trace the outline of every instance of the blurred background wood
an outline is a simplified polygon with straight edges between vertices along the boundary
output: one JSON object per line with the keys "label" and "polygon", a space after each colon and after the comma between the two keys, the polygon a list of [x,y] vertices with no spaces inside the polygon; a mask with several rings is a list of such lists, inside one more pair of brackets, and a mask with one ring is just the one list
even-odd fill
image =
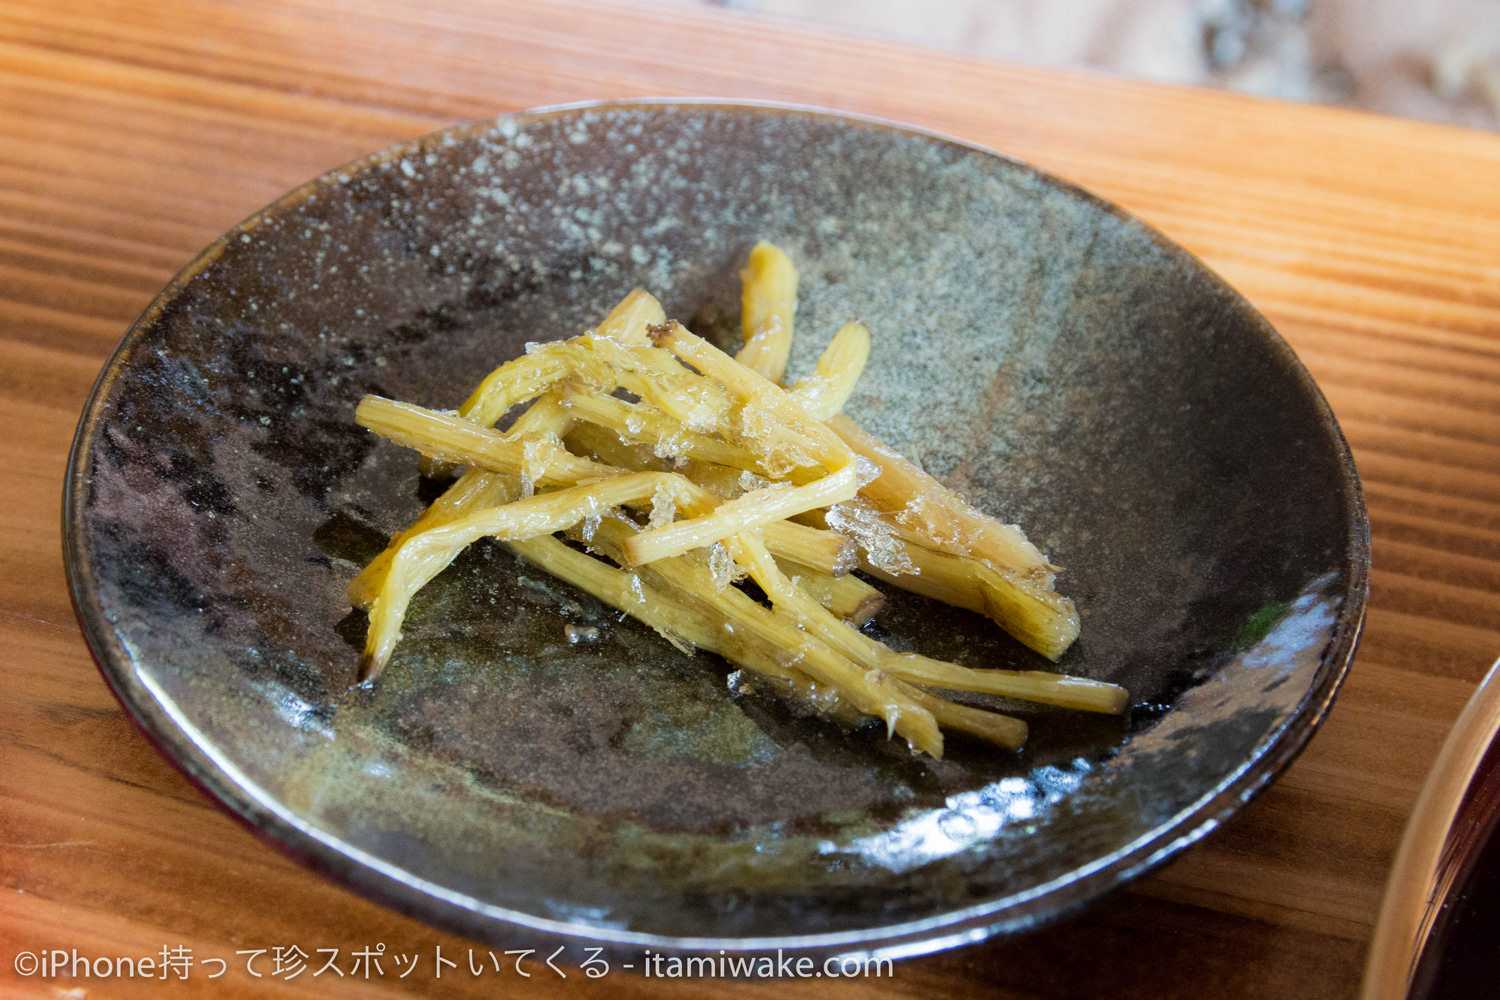
{"label": "blurred background wood", "polygon": [[819,25],[836,30],[943,47],[968,54],[1062,68],[1099,70],[1166,82],[1215,87],[1262,96],[1337,105],[1471,127],[1500,129],[1500,6],[1489,0],[1140,0],[929,0],[917,5],[904,0],[676,0],[682,3],[727,6],[739,11]]}
{"label": "blurred background wood", "polygon": [[[60,558],[59,499],[68,445],[92,379],[124,329],[172,274],[217,234],[291,186],[379,146],[466,118],[563,100],[677,94],[789,100],[881,115],[957,134],[1038,164],[1120,203],[1204,257],[1267,313],[1312,370],[1339,416],[1364,476],[1374,530],[1373,602],[1357,664],[1325,727],[1287,774],[1232,822],[1169,866],[1059,927],[899,964],[894,979],[702,984],[534,971],[523,988],[538,995],[895,997],[974,992],[1015,998],[1340,997],[1354,993],[1393,850],[1424,775],[1466,698],[1500,650],[1500,172],[1500,137],[1479,132],[1000,63],[851,39],[707,8],[602,2],[334,0],[9,0],[0,7],[0,421],[0,926],[0,994],[19,997],[488,995],[521,983],[513,974],[431,976],[433,948],[461,957],[471,945],[368,903],[295,866],[215,808],[141,737],[100,681],[72,617]],[[167,946],[234,960],[239,949],[341,949],[341,965],[375,943],[422,960],[408,977],[319,976],[252,978],[238,962],[217,980],[200,964],[186,983],[25,979],[12,970],[17,953],[62,947],[96,955],[152,955]]]}

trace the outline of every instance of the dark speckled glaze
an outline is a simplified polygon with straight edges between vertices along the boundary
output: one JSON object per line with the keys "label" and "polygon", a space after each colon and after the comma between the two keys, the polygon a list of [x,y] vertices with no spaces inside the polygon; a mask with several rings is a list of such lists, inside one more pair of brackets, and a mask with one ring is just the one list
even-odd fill
{"label": "dark speckled glaze", "polygon": [[[761,949],[908,954],[1026,928],[1094,898],[1193,843],[1265,785],[1305,743],[1328,708],[1355,647],[1367,594],[1368,529],[1350,456],[1326,404],[1287,346],[1238,294],[1159,234],[1082,191],[982,149],[886,124],[792,109],[682,102],[547,109],[447,131],[371,156],[291,193],[216,242],[142,315],[105,368],[80,423],[64,504],[74,602],[104,676],[148,734],[216,799],[310,865],[387,904],[484,940],[601,942],[617,949]],[[678,654],[654,635],[488,545],[476,546],[417,599],[397,657],[373,691],[352,687],[364,623],[345,601],[344,583],[424,502],[413,456],[356,428],[352,406],[368,391],[451,408],[484,373],[531,342],[576,334],[636,284],[708,335],[731,338],[741,261],[759,237],[785,245],[803,271],[794,374],[807,369],[841,321],[859,315],[876,333],[874,357],[850,411],[992,513],[1019,522],[1065,571],[1058,586],[1079,604],[1084,634],[1061,668],[1128,685],[1135,705],[1125,721],[1034,710],[1032,746],[1015,756],[952,737],[947,760],[916,758],[872,728],[852,733],[733,686],[721,661]],[[879,623],[890,643],[977,665],[1039,665],[983,619],[904,596]],[[570,646],[566,623],[599,626],[598,642]]]}

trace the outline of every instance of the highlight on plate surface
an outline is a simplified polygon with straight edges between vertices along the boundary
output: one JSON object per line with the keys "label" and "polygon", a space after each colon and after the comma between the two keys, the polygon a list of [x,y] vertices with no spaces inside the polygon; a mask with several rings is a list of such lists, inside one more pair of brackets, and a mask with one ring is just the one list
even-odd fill
{"label": "highlight on plate surface", "polygon": [[[781,695],[808,701],[822,714],[854,723],[873,715],[916,750],[941,758],[944,729],[961,731],[1013,750],[1025,744],[1028,726],[1018,718],[953,700],[954,692],[973,692],[1116,715],[1127,706],[1127,691],[1113,684],[1047,672],[971,668],[889,648],[862,631],[884,604],[883,594],[862,575],[985,615],[1022,643],[1055,661],[1078,636],[1073,603],[1053,590],[1056,568],[1015,528],[982,513],[840,412],[871,353],[871,332],[857,321],[838,329],[812,374],[784,387],[796,306],[798,274],[785,252],[763,241],[752,250],[743,276],[742,349],[732,357],[667,317],[651,294],[633,290],[594,329],[564,341],[528,345],[526,354],[496,368],[454,413],[367,395],[355,411],[359,425],[422,454],[425,474],[457,476],[447,490],[350,583],[349,597],[370,616],[359,679],[371,683],[390,662],[411,599],[467,546],[485,537],[647,625],[685,652],[707,650],[753,673]],[[523,405],[504,431],[494,425]]]}

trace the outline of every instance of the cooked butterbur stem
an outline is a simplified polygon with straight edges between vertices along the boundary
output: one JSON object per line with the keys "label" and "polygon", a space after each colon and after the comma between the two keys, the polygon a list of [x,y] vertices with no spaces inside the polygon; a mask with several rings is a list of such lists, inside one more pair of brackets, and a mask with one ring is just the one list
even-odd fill
{"label": "cooked butterbur stem", "polygon": [[[1018,580],[979,561],[937,552],[898,540],[915,572],[898,574],[886,573],[864,560],[862,569],[898,587],[989,616],[1026,645],[1056,661],[1078,635],[1078,619],[1071,601],[1028,580]],[[1114,684],[1039,671],[976,670],[908,654],[891,654],[898,658],[883,664],[883,668],[909,680],[950,689],[988,693],[1083,710],[1117,714],[1125,708],[1127,692]],[[821,518],[815,515],[808,520],[821,524]]]}
{"label": "cooked butterbur stem", "polygon": [[[698,552],[682,557],[670,557],[654,562],[649,569],[674,586],[710,604],[726,618],[730,627],[720,649],[727,657],[754,669],[754,665],[739,656],[748,645],[771,651],[776,658],[822,684],[830,685],[857,710],[884,720],[889,730],[904,737],[913,747],[939,758],[942,754],[942,735],[931,712],[917,705],[910,696],[897,690],[897,682],[879,671],[864,669],[732,586],[720,586]],[[608,555],[621,557],[634,529],[616,519],[605,519],[596,534],[598,542],[618,547]]]}
{"label": "cooked butterbur stem", "polygon": [[[456,416],[368,394],[357,404],[355,421],[367,429],[429,457],[519,477],[527,465],[526,443]],[[541,439],[533,451],[549,450],[544,475],[536,480],[536,485],[568,485],[617,474],[621,471],[568,453],[560,444],[555,446]]]}
{"label": "cooked butterbur stem", "polygon": [[883,669],[883,660],[894,654],[883,645],[837,617],[784,574],[765,547],[762,538],[755,533],[747,532],[733,537],[726,544],[734,560],[746,570],[771,601],[776,610],[844,656],[868,668]]}
{"label": "cooked butterbur stem", "polygon": [[[833,650],[857,664],[883,676],[891,674],[884,666],[898,654],[835,617],[784,576],[753,532],[736,536],[727,543],[734,558],[741,563],[771,599],[776,609]],[[978,709],[954,706],[940,699],[925,695],[914,688],[898,684],[900,690],[932,713],[939,722],[992,740],[1012,749],[1017,749],[1026,742],[1027,728],[1023,721]]]}
{"label": "cooked butterbur stem", "polygon": [[[791,520],[769,522],[761,528],[773,553],[835,577],[845,575],[859,564],[858,546],[847,537],[831,530],[798,523]],[[745,475],[742,471],[701,461],[690,461],[681,471],[692,481],[721,502],[735,500],[765,485],[758,477]]]}
{"label": "cooked butterbur stem", "polygon": [[1029,727],[1023,720],[986,710],[945,700],[904,681],[898,681],[898,687],[917,704],[931,712],[940,726],[968,733],[1011,750],[1019,750],[1024,746],[1029,734]]}
{"label": "cooked butterbur stem", "polygon": [[1056,662],[1079,635],[1079,619],[1072,601],[1031,579],[1021,578],[975,559],[935,551],[894,538],[890,544],[898,545],[916,572],[892,574],[865,560],[862,565],[866,572],[898,587],[933,598],[947,604],[984,614],[1023,644]]}
{"label": "cooked butterbur stem", "polygon": [[[515,499],[517,492],[507,481],[486,470],[474,468],[468,470],[422,513],[406,531],[399,533],[388,542],[387,548],[362,570],[347,587],[351,602],[357,607],[366,608],[380,588],[395,552],[405,534],[452,521],[475,509],[499,505]],[[514,422],[505,435],[509,439],[522,441],[523,461],[525,452],[524,439],[528,436],[560,435],[568,431],[574,420],[556,395],[550,393],[539,398]]]}
{"label": "cooked butterbur stem", "polygon": [[626,542],[625,555],[630,565],[639,565],[724,540],[730,535],[852,497],[859,488],[853,454],[821,423],[811,418],[786,391],[689,332],[676,323],[670,322],[651,329],[652,340],[730,390],[749,410],[752,406],[776,420],[782,431],[797,435],[809,456],[829,470],[825,477],[795,486],[779,484],[753,491],[725,504],[711,513],[646,531]]}
{"label": "cooked butterbur stem", "polygon": [[744,344],[736,358],[741,364],[778,383],[783,380],[792,343],[798,280],[797,271],[785,253],[772,244],[762,241],[752,249],[747,265],[741,274],[743,284],[742,297],[741,328]]}
{"label": "cooked butterbur stem", "polygon": [[641,565],[720,542],[741,531],[752,530],[792,516],[806,510],[851,497],[857,488],[853,467],[801,486],[778,484],[749,492],[710,511],[645,531],[629,540],[624,552],[628,565]]}
{"label": "cooked butterbur stem", "polygon": [[459,416],[480,426],[491,427],[512,408],[536,397],[572,375],[577,363],[563,342],[536,345],[525,354],[503,364],[488,375],[459,408]]}
{"label": "cooked butterbur stem", "polygon": [[[855,575],[832,576],[776,554],[777,566],[810,596],[834,614],[858,627],[866,624],[874,618],[884,606],[886,598],[879,590]],[[768,538],[767,547],[775,550]]]}
{"label": "cooked butterbur stem", "polygon": [[385,579],[369,609],[370,626],[360,678],[372,678],[386,665],[399,639],[399,630],[411,598],[464,548],[487,535],[502,541],[520,540],[563,530],[591,518],[600,518],[614,506],[645,503],[664,492],[683,505],[692,504],[692,485],[682,478],[665,472],[629,473],[596,482],[521,499],[500,507],[474,511],[453,521],[407,535],[398,546]]}
{"label": "cooked butterbur stem", "polygon": [[648,446],[622,440],[618,435],[606,428],[586,421],[579,421],[564,435],[564,442],[570,451],[582,457],[591,458],[604,465],[641,470],[653,469],[663,471],[671,470],[677,463],[661,458]]}
{"label": "cooked butterbur stem", "polygon": [[656,298],[638,287],[626,295],[595,329],[594,334],[625,344],[644,344],[648,342],[647,332],[650,327],[665,321],[666,317],[663,309]]}
{"label": "cooked butterbur stem", "polygon": [[1037,579],[1049,587],[1056,570],[1016,526],[1004,524],[973,508],[968,502],[844,415],[838,414],[826,423],[851,449],[880,468],[880,476],[863,486],[860,494],[894,515],[899,522],[922,531],[931,546],[956,555],[971,555]]}
{"label": "cooked butterbur stem", "polygon": [[[820,715],[857,726],[863,716],[828,685],[816,682],[786,662],[780,650],[724,628],[725,617],[709,603],[664,581],[651,567],[638,571],[626,570],[574,549],[551,535],[501,544],[553,575],[646,624],[684,652],[691,653],[694,648],[717,655],[762,677],[779,696],[799,698],[816,708]],[[913,695],[911,701],[921,703],[920,695]]]}
{"label": "cooked butterbur stem", "polygon": [[817,705],[821,714],[832,717],[848,717],[845,721],[856,722],[860,713],[847,706],[831,688],[818,685],[797,669],[783,663],[780,651],[749,640],[732,639],[733,650],[724,648],[734,633],[723,628],[724,617],[696,597],[664,583],[649,569],[650,581],[642,580],[642,572],[625,570],[573,548],[550,535],[500,543],[547,572],[646,624],[686,653],[695,648],[722,655],[771,680],[783,695],[798,695]]}
{"label": "cooked butterbur stem", "polygon": [[[575,362],[566,352],[548,349],[557,345],[543,346],[495,369],[479,384],[460,408],[461,415],[485,426],[491,426],[513,406],[525,401],[567,377]],[[595,330],[596,335],[624,344],[645,344],[647,328],[665,321],[665,315],[658,301],[644,290],[636,289],[629,293],[606,317]]]}
{"label": "cooked butterbur stem", "polygon": [[503,433],[513,439],[548,436],[560,438],[575,424],[574,417],[563,404],[560,395],[555,392],[550,392],[537,398]]}
{"label": "cooked butterbur stem", "polygon": [[[838,652],[858,663],[921,685],[1007,696],[1012,698],[1117,715],[1127,706],[1127,692],[1116,685],[1048,673],[973,669],[915,654],[897,653],[842,622],[837,621],[768,561],[765,551],[755,544],[753,536],[741,535],[731,542],[731,550],[771,599],[774,605]],[[974,723],[981,722],[992,739],[998,733],[1009,734],[998,740],[1017,747],[1025,740],[1025,726],[1016,719],[1001,723],[984,717],[997,715],[969,708],[956,726],[975,733]],[[949,725],[936,710],[940,724]]]}
{"label": "cooked butterbur stem", "polygon": [[727,418],[731,403],[723,390],[691,373],[667,352],[647,345],[629,345],[592,333],[561,341],[530,345],[526,354],[505,363],[491,373],[460,408],[460,416],[482,426],[491,426],[511,409],[568,380],[583,380],[606,392],[621,387],[649,401],[691,427],[712,426]]}
{"label": "cooked butterbur stem", "polygon": [[748,407],[755,407],[802,439],[812,458],[830,471],[853,465],[853,451],[822,422],[809,415],[794,396],[778,385],[748,368],[674,321],[652,327],[649,332],[652,340],[707,376],[719,382]]}
{"label": "cooked butterbur stem", "polygon": [[[688,370],[670,353],[653,346],[623,346],[611,341],[585,337],[574,339],[575,349],[587,355],[580,367],[605,388],[622,388],[636,395],[691,430],[716,433],[729,422],[733,409],[733,401],[722,386]],[[613,384],[592,373],[601,369],[613,376]]]}
{"label": "cooked butterbur stem", "polygon": [[849,322],[840,329],[820,358],[814,373],[799,380],[791,391],[809,415],[825,421],[837,414],[847,402],[868,359],[871,346],[871,335],[863,323]]}
{"label": "cooked butterbur stem", "polygon": [[[768,545],[774,553],[826,574],[840,577],[858,565],[858,549],[850,540],[835,532],[787,521],[773,521],[763,526]],[[651,452],[643,452],[620,438],[624,434],[611,434],[603,425],[590,422],[570,430],[569,443],[578,443],[581,449],[593,453],[609,464],[639,468]],[[738,498],[764,482],[751,473],[747,488],[745,471],[694,458],[683,470],[687,477],[721,501]],[[588,406],[575,408],[570,405],[570,412],[586,421],[601,411]],[[611,398],[610,403],[630,405]]]}
{"label": "cooked butterbur stem", "polygon": [[765,475],[765,471],[758,459],[751,451],[713,435],[688,429],[678,420],[652,405],[634,404],[602,394],[575,383],[564,387],[562,393],[563,402],[577,418],[611,430],[628,442],[648,444],[659,457],[694,459]]}
{"label": "cooked butterbur stem", "polygon": [[1050,589],[1045,580],[1023,575],[969,557],[940,552],[918,542],[924,535],[875,508],[862,496],[833,510],[797,514],[797,522],[823,528],[835,521],[840,531],[850,532],[861,542],[861,566],[884,582],[986,615],[1024,644],[1056,661],[1078,636],[1079,622],[1073,602]]}
{"label": "cooked butterbur stem", "polygon": [[645,585],[637,572],[625,570],[573,548],[550,534],[527,539],[504,542],[504,546],[545,571],[644,623],[687,653],[694,648],[715,652],[723,632],[718,618],[662,589]]}
{"label": "cooked butterbur stem", "polygon": [[[517,477],[530,473],[537,486],[560,487],[607,481],[624,471],[574,455],[548,438],[527,438],[524,442],[457,417],[373,396],[366,396],[356,409],[356,420],[366,428],[428,456]],[[657,545],[683,545],[680,551],[707,546],[738,530],[768,526],[804,509],[801,504],[817,505],[820,494],[837,498],[852,490],[855,483],[827,477],[812,485],[822,488],[823,493],[800,494],[791,486],[761,488],[722,505],[717,497],[676,473],[657,473],[673,480],[672,496],[681,497],[680,507],[689,517],[654,530],[666,538]],[[775,550],[835,576],[851,568],[848,545],[832,532],[814,537],[796,526],[772,528]],[[670,530],[688,524],[689,530],[679,533]],[[661,556],[647,550],[648,560]]]}
{"label": "cooked butterbur stem", "polygon": [[758,474],[741,469],[696,459],[689,459],[678,466],[679,471],[710,492],[724,500],[734,499],[753,489],[766,485],[768,480]]}
{"label": "cooked butterbur stem", "polygon": [[[784,420],[784,426],[807,439],[808,449],[816,460],[835,467],[828,475],[800,486],[773,486],[755,490],[718,508],[632,537],[625,553],[633,566],[714,543],[737,531],[747,531],[805,511],[849,499],[858,488],[852,454],[825,427],[808,417],[782,389],[749,372],[721,352],[676,326],[682,338],[678,344],[700,358],[712,351],[709,363],[731,373],[737,384],[726,387]],[[465,420],[376,397],[366,397],[355,413],[360,424],[438,459],[454,462],[469,460],[493,471],[520,474],[514,442],[503,441]],[[580,480],[588,475],[586,460],[564,453],[547,456],[547,469],[553,474],[552,483]]]}
{"label": "cooked butterbur stem", "polygon": [[406,529],[392,536],[385,550],[369,563],[348,585],[347,592],[352,605],[367,610],[384,581],[395,553],[404,539],[417,532],[456,520],[476,509],[497,506],[515,499],[513,489],[504,478],[483,469],[469,469],[458,479]]}
{"label": "cooked butterbur stem", "polygon": [[[914,672],[921,683],[938,683],[929,679],[937,676],[967,680],[976,672],[948,663],[910,654],[898,654],[846,623],[837,619],[785,576],[753,534],[743,534],[730,541],[730,551],[767,595],[777,609],[841,654],[866,667],[901,676]],[[1017,730],[1012,727],[1012,731],[1021,733],[1024,741],[1024,729]]]}
{"label": "cooked butterbur stem", "polygon": [[[830,686],[818,683],[790,664],[783,650],[763,642],[746,630],[736,631],[716,604],[717,588],[703,597],[678,587],[663,578],[655,566],[629,571],[577,551],[550,536],[502,544],[619,610],[635,616],[676,645],[687,643],[707,652],[714,653],[769,680],[780,695],[801,697],[822,715],[854,725],[863,717]],[[589,542],[592,548],[619,556],[618,542],[638,528],[631,522],[606,526]]]}
{"label": "cooked butterbur stem", "polygon": [[768,547],[776,555],[832,577],[842,577],[858,565],[858,548],[845,537],[834,532],[817,529],[790,521],[781,520],[768,523],[761,528]]}
{"label": "cooked butterbur stem", "polygon": [[1121,714],[1128,705],[1128,694],[1123,687],[1105,682],[1042,671],[1017,671],[994,669],[974,669],[909,653],[893,653],[881,662],[884,670],[910,682],[929,687],[989,694],[1072,709],[1108,714]]}

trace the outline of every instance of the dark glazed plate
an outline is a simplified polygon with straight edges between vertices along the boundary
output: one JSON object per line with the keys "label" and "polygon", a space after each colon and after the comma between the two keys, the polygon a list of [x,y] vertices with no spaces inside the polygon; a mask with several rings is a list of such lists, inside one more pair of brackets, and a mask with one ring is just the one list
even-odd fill
{"label": "dark glazed plate", "polygon": [[[65,497],[66,544],[76,609],[104,676],[153,741],[224,805],[312,866],[380,901],[480,939],[597,941],[626,949],[789,949],[905,955],[1026,928],[1083,903],[1161,862],[1212,829],[1284,768],[1324,717],[1354,650],[1367,595],[1368,529],[1348,448],[1312,380],[1263,317],[1200,263],[1133,218],[1076,188],[983,149],[884,123],[780,107],[661,101],[545,110],[452,129],[376,154],[296,190],[217,241],[152,303],[106,366],[80,423]],[[479,545],[418,598],[396,658],[373,691],[352,687],[363,625],[344,600],[344,583],[423,503],[413,457],[354,426],[353,404],[368,391],[447,408],[526,342],[575,335],[636,284],[708,335],[730,340],[741,261],[760,237],[788,247],[804,277],[793,372],[805,371],[844,318],[860,315],[876,332],[875,355],[850,411],[991,512],[1018,522],[1066,570],[1059,587],[1079,604],[1084,634],[1062,669],[1128,685],[1135,704],[1127,720],[1032,712],[1033,744],[1018,756],[951,738],[947,760],[917,759],[876,731],[848,732],[730,688],[722,662],[688,657],[491,546]],[[984,620],[907,597],[880,624],[892,643],[977,665],[1040,665]],[[569,646],[566,623],[600,626],[597,645]]]}

